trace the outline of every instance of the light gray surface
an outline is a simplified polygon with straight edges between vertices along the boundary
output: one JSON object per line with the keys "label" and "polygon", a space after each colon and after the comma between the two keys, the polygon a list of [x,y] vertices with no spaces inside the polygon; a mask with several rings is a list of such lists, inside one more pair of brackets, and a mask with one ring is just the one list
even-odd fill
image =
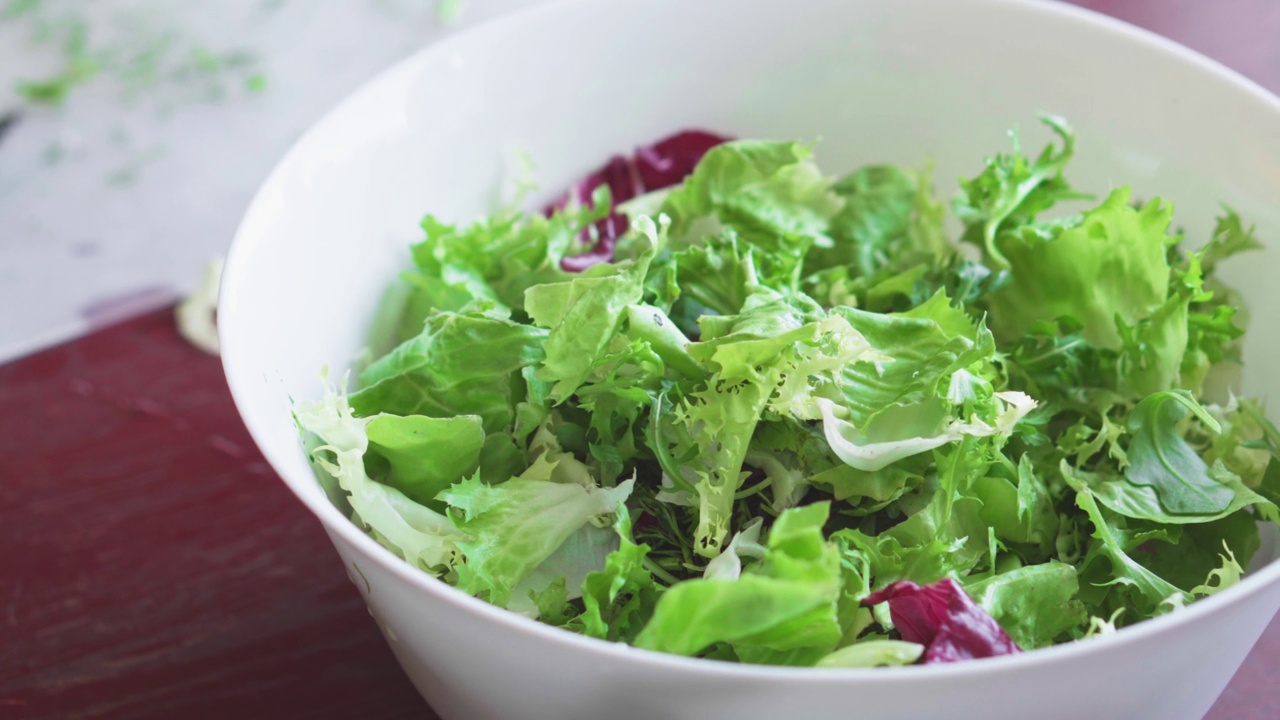
{"label": "light gray surface", "polygon": [[[271,167],[305,128],[335,102],[381,68],[440,37],[536,0],[469,0],[455,22],[442,23],[435,0],[43,0],[31,14],[0,21],[0,115],[17,108],[23,116],[0,143],[0,361],[8,360],[117,318],[164,303],[197,286],[207,259],[224,254],[245,207]],[[61,33],[77,20],[88,30],[90,52],[105,56],[105,67],[95,78],[72,91],[62,108],[30,107],[13,89],[18,80],[47,78],[62,69],[63,53],[40,36]],[[192,58],[205,51],[214,55],[247,54],[242,68],[194,70]],[[143,85],[124,63],[148,52],[158,58],[155,83]],[[260,72],[268,84],[260,93],[246,90],[246,78]],[[11,3],[0,0],[0,13]]]}

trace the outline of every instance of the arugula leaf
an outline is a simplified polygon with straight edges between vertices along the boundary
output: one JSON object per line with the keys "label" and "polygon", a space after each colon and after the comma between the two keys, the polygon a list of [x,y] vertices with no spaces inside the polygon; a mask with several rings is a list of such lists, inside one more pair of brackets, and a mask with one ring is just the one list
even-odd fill
{"label": "arugula leaf", "polygon": [[1216,432],[1219,428],[1215,420],[1186,391],[1167,391],[1153,394],[1141,401],[1130,414],[1128,423],[1133,439],[1127,451],[1129,463],[1126,478],[1131,484],[1153,488],[1161,507],[1171,515],[1211,515],[1221,513],[1231,505],[1237,496],[1232,489],[1211,475],[1205,462],[1177,432],[1177,423],[1190,412]]}
{"label": "arugula leaf", "polygon": [[1092,492],[1086,487],[1080,487],[1076,494],[1076,504],[1085,511],[1094,528],[1093,533],[1094,542],[1084,563],[1086,568],[1097,558],[1106,558],[1111,562],[1110,574],[1113,579],[1107,584],[1118,584],[1132,588],[1143,602],[1142,609],[1146,614],[1152,612],[1168,599],[1173,598],[1183,602],[1190,598],[1186,593],[1146,568],[1125,552],[1120,534],[1108,523]]}
{"label": "arugula leaf", "polygon": [[1249,512],[1237,512],[1210,522],[1183,525],[1175,543],[1155,542],[1145,543],[1133,551],[1134,557],[1161,577],[1182,589],[1195,594],[1197,587],[1207,582],[1208,577],[1223,567],[1224,551],[1231,556],[1233,564],[1236,558],[1246,566],[1261,545],[1256,518]]}
{"label": "arugula leaf", "polygon": [[1074,488],[1088,487],[1105,507],[1127,517],[1171,524],[1204,523],[1222,519],[1252,504],[1268,512],[1273,505],[1263,497],[1247,487],[1239,478],[1219,465],[1209,469],[1206,476],[1230,493],[1229,504],[1220,510],[1194,514],[1178,514],[1169,512],[1161,503],[1156,487],[1147,485],[1135,485],[1131,479],[1117,473],[1097,473],[1072,468],[1066,461],[1060,469],[1065,480]]}

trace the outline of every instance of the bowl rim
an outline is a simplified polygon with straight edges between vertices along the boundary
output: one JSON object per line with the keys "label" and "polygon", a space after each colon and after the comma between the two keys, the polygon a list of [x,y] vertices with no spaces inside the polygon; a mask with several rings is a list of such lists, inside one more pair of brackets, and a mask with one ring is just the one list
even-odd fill
{"label": "bowl rim", "polygon": [[[494,627],[616,660],[642,664],[651,669],[744,680],[777,679],[808,684],[921,682],[930,679],[957,679],[1084,658],[1168,632],[1239,603],[1280,582],[1280,556],[1243,578],[1239,583],[1177,610],[1082,642],[1074,641],[1011,655],[964,662],[901,667],[829,668],[756,665],[673,655],[591,637],[548,625],[472,596],[410,565],[359,528],[321,493],[304,493],[300,484],[316,482],[314,476],[298,477],[289,467],[303,447],[278,448],[265,441],[267,420],[250,411],[252,373],[238,368],[251,351],[235,338],[240,313],[232,312],[221,316],[218,329],[224,372],[236,408],[255,443],[286,486],[318,518],[335,543],[339,537],[354,550],[419,591],[493,623]],[[292,144],[257,190],[237,228],[227,255],[219,293],[219,307],[233,308],[239,280],[260,217],[267,214],[268,195],[282,180],[285,169],[294,165],[336,117],[406,74],[412,74],[427,57],[447,54],[474,35],[522,23],[537,15],[562,13],[568,8],[604,0],[550,0],[477,23],[417,50],[374,75],[333,105]],[[1280,125],[1280,98],[1238,72],[1171,39],[1100,12],[1057,0],[950,0],[976,6],[1001,7],[1042,16],[1045,20],[1074,23],[1145,48],[1182,68],[1206,73],[1272,112]]]}

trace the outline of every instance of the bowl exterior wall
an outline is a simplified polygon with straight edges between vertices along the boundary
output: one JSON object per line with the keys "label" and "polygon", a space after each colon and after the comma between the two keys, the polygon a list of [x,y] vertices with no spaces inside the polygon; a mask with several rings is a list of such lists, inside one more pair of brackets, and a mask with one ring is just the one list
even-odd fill
{"label": "bowl exterior wall", "polygon": [[919,677],[906,681],[883,682],[867,674],[853,679],[815,676],[803,682],[719,674],[679,673],[647,661],[639,652],[604,661],[576,647],[547,643],[542,636],[508,630],[447,603],[425,602],[419,589],[339,537],[334,542],[395,655],[416,687],[444,720],[598,720],[602,718],[681,720],[776,720],[781,717],[814,720],[959,720],[968,718],[992,720],[1080,720],[1196,720],[1202,717],[1230,680],[1280,604],[1280,582],[1182,626],[1177,633],[1154,634],[1108,651],[1022,667],[1007,667],[975,681],[974,676]]}

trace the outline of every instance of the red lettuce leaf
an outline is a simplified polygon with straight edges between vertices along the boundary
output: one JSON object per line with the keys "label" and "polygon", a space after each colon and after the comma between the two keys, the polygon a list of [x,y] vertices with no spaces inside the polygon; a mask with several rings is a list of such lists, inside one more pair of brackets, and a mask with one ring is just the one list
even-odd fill
{"label": "red lettuce leaf", "polygon": [[887,601],[892,621],[904,640],[925,645],[923,664],[951,662],[1019,653],[1020,649],[994,618],[974,602],[956,582],[948,578],[922,587],[909,581],[898,581],[863,598],[862,604],[869,607]]}
{"label": "red lettuce leaf", "polygon": [[710,149],[729,140],[729,137],[698,130],[689,130],[672,135],[649,146],[643,146],[636,149],[634,162],[640,182],[645,192],[659,189],[680,183],[691,173],[702,158]]}
{"label": "red lettuce leaf", "polygon": [[[650,145],[637,147],[632,156],[615,155],[602,167],[588,175],[543,211],[548,215],[567,204],[571,198],[589,205],[595,189],[607,185],[614,205],[621,203],[648,192],[680,183],[696,166],[707,151],[732,138],[700,130],[685,130],[669,136]],[[595,245],[585,253],[561,259],[561,268],[569,272],[579,272],[598,263],[612,261],[616,241],[627,229],[627,217],[614,212],[594,224],[594,234],[591,229],[584,230],[583,239],[595,238]]]}

